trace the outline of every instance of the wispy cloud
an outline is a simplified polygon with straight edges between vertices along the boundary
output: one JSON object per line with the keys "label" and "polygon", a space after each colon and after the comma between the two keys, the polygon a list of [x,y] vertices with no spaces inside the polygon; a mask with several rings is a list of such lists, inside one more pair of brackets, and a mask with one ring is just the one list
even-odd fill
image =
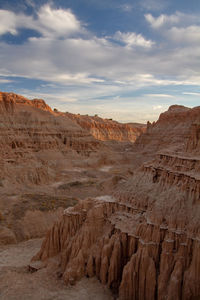
{"label": "wispy cloud", "polygon": [[125,12],[131,12],[133,9],[133,5],[132,5],[128,3],[122,5],[120,5],[120,9],[121,9]]}
{"label": "wispy cloud", "polygon": [[155,98],[155,97],[158,98],[174,98],[174,96],[173,95],[165,94],[145,94],[145,96]]}
{"label": "wispy cloud", "polygon": [[122,42],[128,47],[132,47],[137,46],[147,48],[151,48],[154,43],[153,41],[145,39],[141,34],[137,34],[134,32],[130,32],[122,33],[121,31],[117,31],[114,36],[114,39]]}
{"label": "wispy cloud", "polygon": [[183,92],[184,95],[199,96],[198,97],[200,96],[200,91],[199,93],[197,92]]}
{"label": "wispy cloud", "polygon": [[145,18],[147,22],[151,25],[151,27],[158,30],[161,29],[173,28],[175,26],[179,28],[185,28],[192,25],[197,24],[199,24],[200,26],[200,21],[199,14],[188,14],[177,11],[175,14],[168,15],[164,14],[158,15],[160,16],[155,17],[151,14],[145,14]]}
{"label": "wispy cloud", "polygon": [[139,2],[141,3],[140,4],[142,8],[149,11],[156,12],[161,11],[165,9],[169,6],[169,1],[161,0],[143,0]]}
{"label": "wispy cloud", "polygon": [[153,110],[160,110],[164,107],[161,105],[155,105],[157,106],[153,106]]}
{"label": "wispy cloud", "polygon": [[167,25],[172,25],[177,24],[180,20],[180,15],[170,15],[170,16],[162,14],[161,15],[157,17],[153,17],[152,14],[147,14],[146,13],[145,18],[150,24],[153,28],[157,29]]}
{"label": "wispy cloud", "polygon": [[0,83],[9,83],[13,82],[13,80],[2,78],[0,78]]}

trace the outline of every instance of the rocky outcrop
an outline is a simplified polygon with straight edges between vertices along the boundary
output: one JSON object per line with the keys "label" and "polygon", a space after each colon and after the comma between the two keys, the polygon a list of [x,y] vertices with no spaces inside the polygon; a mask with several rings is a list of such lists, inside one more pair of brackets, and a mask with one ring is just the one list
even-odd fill
{"label": "rocky outcrop", "polygon": [[192,137],[193,141],[193,149],[197,149],[196,145],[198,138],[198,133],[200,121],[200,106],[191,109],[186,107],[177,105],[173,105],[165,112],[161,114],[157,122],[152,123],[148,122],[147,127],[147,132],[138,137],[135,144],[135,151],[141,151],[146,154],[153,154],[158,151],[165,151],[166,147],[170,151],[176,152],[185,150],[188,143],[188,149],[191,150],[191,144],[189,141]]}
{"label": "rocky outcrop", "polygon": [[119,293],[119,299],[193,299],[200,296],[199,280],[200,276],[199,270],[200,262],[199,252],[200,248],[200,233],[197,227],[191,232],[187,229],[186,219],[182,218],[179,222],[166,218],[141,206],[136,199],[129,200],[121,196],[121,199],[108,198],[92,199],[81,202],[75,208],[66,210],[61,221],[55,224],[48,234],[39,253],[33,258],[36,260],[51,257],[60,254],[60,266],[59,273],[67,284],[73,284],[84,276],[96,276],[103,284],[107,284],[115,293]]}
{"label": "rocky outcrop", "polygon": [[[148,144],[143,144],[148,142],[151,150],[160,149],[160,153],[154,153],[154,159],[144,163],[133,175],[130,179],[118,183],[113,196],[103,196],[82,201],[77,206],[65,210],[62,219],[54,225],[47,235],[39,252],[33,259],[38,260],[46,260],[50,257],[55,256],[59,257],[60,263],[60,269],[56,270],[67,284],[73,284],[84,276],[90,277],[95,276],[104,284],[108,285],[120,300],[147,300],[152,299],[165,300],[188,300],[200,298],[200,181],[199,173],[200,169],[200,153],[198,149],[198,140],[192,129],[194,121],[198,121],[200,108],[190,109],[174,106],[168,112],[163,114],[155,124],[148,126],[147,132],[138,139],[136,147],[147,148]],[[165,133],[166,126],[172,130],[167,137],[161,135]],[[190,139],[194,141],[191,152],[187,147]],[[164,147],[165,151],[161,151]]]}
{"label": "rocky outcrop", "polygon": [[135,141],[139,135],[140,136],[146,129],[146,125],[142,124],[132,123],[120,123],[115,121],[111,119],[104,119],[97,116],[92,116],[76,114],[66,113],[66,116],[75,121],[83,128],[89,131],[93,136],[95,138],[98,140],[104,141],[113,140],[123,142],[135,142]]}
{"label": "rocky outcrop", "polygon": [[20,95],[19,95],[12,93],[0,92],[0,112],[4,112],[11,113],[15,112],[17,106],[22,105],[26,105],[30,106],[46,111],[52,112],[52,109],[46,104],[44,100],[40,99],[36,99],[30,100]]}

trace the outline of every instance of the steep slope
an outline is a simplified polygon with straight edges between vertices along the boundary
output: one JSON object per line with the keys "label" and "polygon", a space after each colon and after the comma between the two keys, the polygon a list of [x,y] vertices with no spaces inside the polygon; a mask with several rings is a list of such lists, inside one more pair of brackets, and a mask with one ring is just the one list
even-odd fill
{"label": "steep slope", "polygon": [[191,109],[183,106],[178,105],[174,105],[169,107],[168,111],[161,114],[157,122],[147,124],[147,131],[142,135],[138,138],[135,144],[136,149],[146,153],[150,152],[155,153],[155,151],[163,150],[166,148],[170,151],[176,152],[185,150],[185,145],[191,137],[191,132],[194,131],[194,127],[199,125],[200,119],[200,106]]}
{"label": "steep slope", "polygon": [[66,116],[73,120],[74,120],[83,128],[87,130],[98,140],[104,141],[113,140],[123,142],[134,142],[141,133],[145,132],[146,128],[146,124],[129,123],[125,124],[114,121],[111,119],[104,119],[97,116],[92,116],[66,113]]}
{"label": "steep slope", "polygon": [[88,132],[84,130],[76,123],[65,116],[57,116],[45,102],[39,99],[29,100],[21,96],[11,93],[0,93],[0,152],[1,162],[0,167],[1,171],[0,180],[2,181],[8,177],[14,182],[30,182],[34,184],[47,182],[54,177],[54,169],[50,164],[61,156],[63,157],[71,152],[78,153],[87,156],[101,147],[100,143],[91,136]]}
{"label": "steep slope", "polygon": [[152,299],[165,300],[181,299],[186,300],[200,298],[200,162],[199,139],[200,107],[190,109],[175,106],[170,108],[168,112],[162,114],[157,122],[148,128],[147,132],[138,139],[136,147],[147,153],[143,160],[151,156],[153,160],[142,165],[129,180],[119,182],[114,195],[88,199],[80,202],[73,208],[65,210],[62,219],[54,225],[47,235],[39,252],[34,258],[44,260],[55,255],[59,256],[60,266],[57,270],[67,284],[73,284],[85,275],[89,277],[96,276],[103,284],[107,284],[122,300],[148,300]]}

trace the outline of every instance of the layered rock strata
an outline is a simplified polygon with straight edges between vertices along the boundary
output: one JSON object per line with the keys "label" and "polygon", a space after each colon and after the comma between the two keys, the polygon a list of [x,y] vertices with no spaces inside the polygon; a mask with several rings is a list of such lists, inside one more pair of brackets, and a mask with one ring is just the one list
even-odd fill
{"label": "layered rock strata", "polygon": [[200,202],[200,157],[193,158],[189,157],[184,157],[172,155],[159,154],[157,159],[152,162],[144,164],[143,168],[146,172],[151,174],[153,183],[158,182],[163,186],[174,185],[180,190],[187,191],[188,198],[194,202]]}
{"label": "layered rock strata", "polygon": [[[147,132],[138,137],[135,144],[135,151],[143,152],[145,156],[148,152],[152,156],[158,151],[165,151],[167,147],[169,151],[177,152],[181,152],[187,147],[190,152],[199,149],[199,137],[200,115],[200,106],[192,108],[193,109],[182,106],[176,105],[171,105],[167,111],[161,114],[157,122],[152,123],[148,122],[147,127]],[[198,142],[198,148],[196,147]]]}
{"label": "layered rock strata", "polygon": [[200,263],[199,251],[200,247],[200,233],[197,225],[192,231],[187,230],[187,221],[183,217],[177,221],[177,216],[171,219],[165,218],[164,214],[147,210],[148,202],[138,205],[136,199],[127,199],[125,194],[117,200],[113,198],[101,199],[92,199],[82,202],[74,208],[66,210],[61,221],[55,224],[47,236],[39,253],[34,259],[44,259],[60,254],[60,268],[59,273],[67,284],[73,284],[84,276],[97,276],[102,283],[108,285],[115,293],[119,293],[119,299],[196,299],[200,296],[200,287],[199,283],[200,273],[199,269]]}
{"label": "layered rock strata", "polygon": [[44,183],[49,182],[50,178],[53,178],[55,172],[51,165],[60,157],[72,152],[87,156],[92,152],[97,151],[101,146],[99,142],[95,139],[86,131],[82,129],[79,125],[68,118],[61,115],[56,115],[46,103],[40,99],[29,100],[21,96],[11,93],[0,93],[0,154],[1,160],[0,164],[1,172],[0,179],[1,181],[7,178],[12,178],[14,182],[29,182],[33,184]]}
{"label": "layered rock strata", "polygon": [[[193,122],[197,123],[200,117],[200,108],[189,109],[175,106],[169,109],[167,113],[162,115],[156,123],[144,135],[139,138],[141,150],[144,146],[144,141],[149,143],[150,150],[163,149],[149,162],[144,162],[131,178],[118,184],[112,197],[106,196],[80,201],[78,205],[65,211],[61,220],[54,225],[47,235],[39,252],[33,259],[47,260],[50,256],[58,256],[61,269],[57,270],[67,284],[73,284],[83,276],[97,276],[102,283],[107,285],[118,295],[120,300],[147,300],[151,299],[166,300],[185,300],[200,299],[200,171],[200,156],[198,139],[191,128],[193,128]],[[170,137],[165,137],[161,135],[165,128],[166,123],[171,128]],[[191,151],[188,145],[190,140],[194,141]],[[157,143],[159,139],[164,142],[164,146]],[[175,135],[179,127],[179,136]]]}
{"label": "layered rock strata", "polygon": [[123,142],[135,142],[135,141],[139,135],[140,136],[146,129],[146,125],[144,124],[130,123],[120,123],[115,121],[111,119],[104,119],[97,116],[92,116],[66,113],[67,117],[75,121],[83,128],[89,131],[93,136],[95,138],[98,140],[105,141],[113,140]]}

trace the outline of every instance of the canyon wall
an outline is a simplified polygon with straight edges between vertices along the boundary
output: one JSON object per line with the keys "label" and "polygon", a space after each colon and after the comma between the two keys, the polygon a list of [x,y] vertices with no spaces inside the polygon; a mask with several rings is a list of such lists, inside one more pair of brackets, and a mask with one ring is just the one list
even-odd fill
{"label": "canyon wall", "polygon": [[123,142],[135,142],[135,141],[139,135],[140,136],[146,129],[146,125],[144,124],[130,123],[125,124],[117,122],[111,119],[104,119],[97,116],[92,116],[76,114],[66,113],[66,116],[75,121],[83,128],[87,130],[98,140],[104,141],[113,140]]}
{"label": "canyon wall", "polygon": [[[53,256],[57,256],[60,262],[60,268],[54,271],[68,284],[73,284],[84,276],[90,277],[95,276],[104,284],[108,285],[120,300],[147,300],[151,299],[166,300],[189,300],[200,299],[200,162],[199,139],[200,107],[190,109],[173,105],[166,113],[162,114],[156,123],[148,126],[147,132],[138,138],[135,149],[143,151],[143,163],[130,179],[120,181],[112,196],[102,196],[81,201],[75,207],[66,209],[60,221],[56,222],[47,235],[39,252],[33,259],[46,261]],[[151,161],[146,161],[151,157]]]}
{"label": "canyon wall", "polygon": [[87,131],[83,129],[75,122],[65,116],[55,114],[47,104],[43,100],[39,99],[29,100],[21,96],[11,93],[0,93],[0,155],[1,159],[0,166],[1,172],[0,179],[2,183],[7,178],[12,178],[13,182],[28,182],[35,184],[44,183],[55,177],[55,165],[56,160],[70,153],[79,154],[87,156],[101,147],[100,143]]}
{"label": "canyon wall", "polygon": [[[178,151],[182,152],[185,148],[189,138],[198,139],[197,127],[199,126],[200,120],[200,106],[191,109],[183,106],[177,105],[171,105],[167,111],[161,114],[157,122],[152,123],[148,122],[147,127],[147,131],[137,139],[135,144],[136,150],[140,150],[146,154],[149,152],[155,153],[153,152],[165,150],[166,147],[168,151],[178,152]],[[198,149],[195,147],[198,145],[194,144],[194,149]]]}

